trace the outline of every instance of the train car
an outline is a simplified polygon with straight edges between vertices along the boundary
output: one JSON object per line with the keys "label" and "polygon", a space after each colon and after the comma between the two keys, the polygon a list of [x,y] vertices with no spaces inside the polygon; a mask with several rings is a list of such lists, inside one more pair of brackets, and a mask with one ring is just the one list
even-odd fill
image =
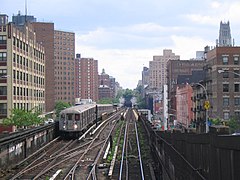
{"label": "train car", "polygon": [[98,120],[102,119],[102,115],[106,113],[112,113],[114,109],[112,104],[82,104],[80,105],[79,105],[68,108],[65,109],[60,112],[59,126],[59,130],[62,136],[67,137],[77,138],[78,137],[88,129],[92,124],[96,122],[96,111],[97,113],[97,118]]}

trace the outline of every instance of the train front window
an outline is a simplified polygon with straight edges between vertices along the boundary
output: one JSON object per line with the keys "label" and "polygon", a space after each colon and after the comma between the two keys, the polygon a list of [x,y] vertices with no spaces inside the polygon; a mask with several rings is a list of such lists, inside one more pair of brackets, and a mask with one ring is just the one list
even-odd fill
{"label": "train front window", "polygon": [[64,120],[65,120],[65,115],[63,114],[61,114],[61,119]]}
{"label": "train front window", "polygon": [[80,114],[75,114],[75,119],[76,121],[80,120]]}
{"label": "train front window", "polygon": [[67,114],[67,119],[69,120],[73,120],[73,114]]}

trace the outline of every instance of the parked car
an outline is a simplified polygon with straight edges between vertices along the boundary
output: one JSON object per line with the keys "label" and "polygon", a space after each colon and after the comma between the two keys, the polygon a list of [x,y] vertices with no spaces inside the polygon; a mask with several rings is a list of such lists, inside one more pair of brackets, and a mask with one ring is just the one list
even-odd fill
{"label": "parked car", "polygon": [[240,133],[240,132],[236,132],[231,135],[238,135],[239,137]]}
{"label": "parked car", "polygon": [[46,121],[45,119],[45,124],[55,123],[54,122],[54,120],[52,119],[47,119]]}

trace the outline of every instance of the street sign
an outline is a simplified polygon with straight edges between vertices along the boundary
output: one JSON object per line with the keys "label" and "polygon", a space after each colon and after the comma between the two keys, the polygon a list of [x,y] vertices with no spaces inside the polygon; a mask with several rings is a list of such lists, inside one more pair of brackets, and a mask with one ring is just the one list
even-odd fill
{"label": "street sign", "polygon": [[204,107],[207,111],[210,107],[210,103],[207,99],[204,104]]}

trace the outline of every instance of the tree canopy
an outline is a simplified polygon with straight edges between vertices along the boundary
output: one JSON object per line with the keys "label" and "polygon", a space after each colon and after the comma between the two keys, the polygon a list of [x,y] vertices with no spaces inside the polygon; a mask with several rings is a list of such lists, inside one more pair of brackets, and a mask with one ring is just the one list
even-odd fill
{"label": "tree canopy", "polygon": [[44,119],[40,117],[39,118],[40,112],[32,110],[28,111],[29,110],[19,109],[12,109],[12,112],[9,118],[3,119],[3,124],[6,125],[13,125],[17,127],[18,128],[23,128],[35,125],[39,125],[39,124],[43,123]]}
{"label": "tree canopy", "polygon": [[132,99],[133,95],[133,90],[129,89],[126,89],[123,94],[123,98],[127,101],[130,101]]}
{"label": "tree canopy", "polygon": [[56,117],[59,117],[60,112],[64,109],[72,106],[69,104],[69,103],[61,101],[57,101],[59,102],[56,102],[55,107]]}

